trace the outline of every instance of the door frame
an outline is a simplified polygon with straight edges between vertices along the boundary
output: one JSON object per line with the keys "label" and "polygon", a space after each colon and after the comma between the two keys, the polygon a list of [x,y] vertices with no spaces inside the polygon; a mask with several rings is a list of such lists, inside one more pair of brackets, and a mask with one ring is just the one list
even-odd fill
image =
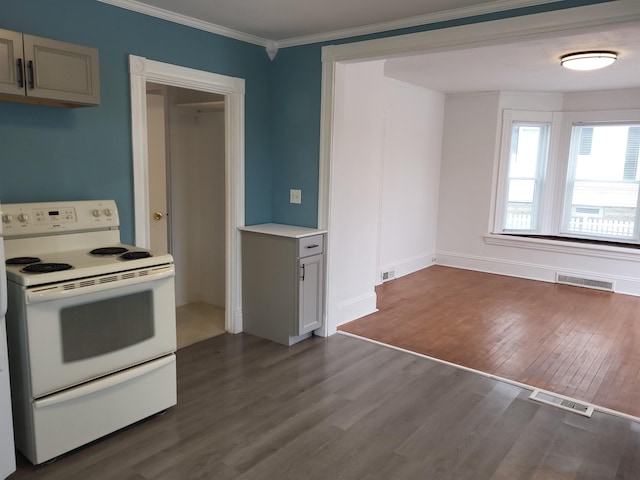
{"label": "door frame", "polygon": [[[640,7],[636,0],[616,0],[608,2],[534,14],[469,24],[408,34],[322,47],[321,113],[320,124],[318,217],[318,228],[327,229],[325,289],[325,319],[319,335],[326,336],[335,334],[339,325],[340,307],[337,300],[339,284],[334,277],[335,266],[334,253],[338,247],[333,240],[336,236],[332,226],[332,212],[339,207],[331,204],[334,125],[334,117],[336,97],[336,75],[337,65],[374,60],[380,60],[422,53],[449,51],[475,47],[503,44],[517,41],[554,36],[569,31],[597,31],[609,26],[624,25],[640,21]],[[369,297],[354,298],[358,302]],[[371,307],[368,303],[364,308]]]}
{"label": "door frame", "polygon": [[225,284],[225,328],[228,333],[240,333],[242,329],[242,308],[240,232],[237,228],[245,225],[244,141],[245,135],[244,103],[245,83],[244,79],[217,74],[150,60],[136,55],[129,55],[129,62],[131,101],[134,197],[135,241],[136,246],[148,248],[150,243],[150,209],[148,199],[149,188],[147,138],[146,97],[146,85],[147,81],[159,84],[225,95]]}

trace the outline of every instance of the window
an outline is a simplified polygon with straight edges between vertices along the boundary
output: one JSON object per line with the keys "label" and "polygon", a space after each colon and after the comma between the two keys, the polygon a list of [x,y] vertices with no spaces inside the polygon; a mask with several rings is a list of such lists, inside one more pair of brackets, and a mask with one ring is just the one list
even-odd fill
{"label": "window", "polygon": [[537,231],[539,227],[540,197],[542,186],[542,179],[546,166],[548,150],[549,124],[533,124],[514,122],[512,126],[510,148],[508,172],[505,220],[504,230],[516,230]]}
{"label": "window", "polygon": [[561,236],[633,243],[640,243],[640,172],[638,168],[640,157],[640,110],[626,110],[613,112],[547,113],[547,119],[542,112],[521,112],[505,111],[500,159],[495,221],[495,232]]}
{"label": "window", "polygon": [[637,227],[639,182],[637,166],[640,142],[640,122],[639,124],[581,125],[572,127],[563,219],[562,229],[564,233],[625,240],[638,238]]}

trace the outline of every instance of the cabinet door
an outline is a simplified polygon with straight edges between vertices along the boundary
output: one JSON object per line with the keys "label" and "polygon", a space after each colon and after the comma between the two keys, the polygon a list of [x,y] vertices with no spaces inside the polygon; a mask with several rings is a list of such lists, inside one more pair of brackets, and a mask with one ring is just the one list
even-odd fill
{"label": "cabinet door", "polygon": [[0,30],[0,94],[24,95],[25,91],[24,86],[24,71],[22,67],[23,61],[23,46],[22,33],[5,30]]}
{"label": "cabinet door", "polygon": [[100,104],[99,64],[98,53],[96,49],[28,35],[23,35],[27,86],[27,96],[81,104]]}
{"label": "cabinet door", "polygon": [[299,292],[299,312],[298,335],[302,335],[318,328],[322,325],[323,274],[324,255],[316,255],[300,259],[299,263],[300,269]]}

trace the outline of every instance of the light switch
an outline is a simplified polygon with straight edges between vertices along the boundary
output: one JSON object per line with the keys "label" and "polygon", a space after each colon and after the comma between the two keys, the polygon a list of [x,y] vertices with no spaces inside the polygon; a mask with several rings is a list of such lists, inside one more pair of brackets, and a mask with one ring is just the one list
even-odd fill
{"label": "light switch", "polygon": [[301,190],[297,189],[291,189],[290,192],[290,203],[297,204],[301,204]]}

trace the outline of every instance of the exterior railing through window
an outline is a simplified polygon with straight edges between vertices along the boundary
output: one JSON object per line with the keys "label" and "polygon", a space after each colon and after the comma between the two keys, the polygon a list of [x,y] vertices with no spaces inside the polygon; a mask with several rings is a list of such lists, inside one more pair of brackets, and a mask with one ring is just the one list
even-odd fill
{"label": "exterior railing through window", "polygon": [[[594,217],[571,217],[569,224],[569,231],[575,233],[602,235],[631,238],[634,236],[635,221],[625,220],[606,219]],[[506,224],[510,230],[526,230],[530,229],[531,221],[531,215],[525,214],[508,214]]]}

